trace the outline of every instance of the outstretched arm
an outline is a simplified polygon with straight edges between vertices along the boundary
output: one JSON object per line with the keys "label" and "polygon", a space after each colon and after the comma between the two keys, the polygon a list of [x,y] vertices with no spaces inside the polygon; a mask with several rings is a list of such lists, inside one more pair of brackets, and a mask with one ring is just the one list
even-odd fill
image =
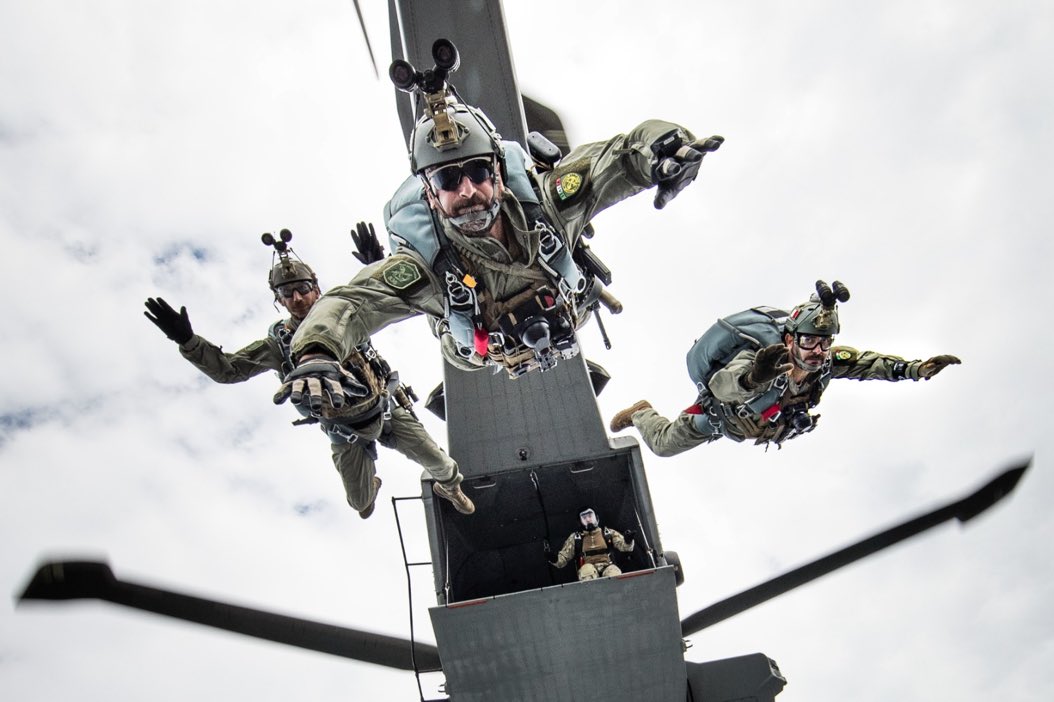
{"label": "outstretched arm", "polygon": [[227,384],[243,382],[269,370],[280,371],[283,358],[275,340],[267,338],[258,340],[233,353],[226,353],[219,347],[198,335],[194,335],[186,344],[180,345],[179,350],[183,357],[214,381]]}
{"label": "outstretched arm", "polygon": [[541,183],[562,220],[587,222],[597,213],[616,203],[657,184],[655,206],[661,209],[695,178],[705,153],[717,150],[723,140],[720,136],[698,141],[690,131],[676,124],[659,120],[648,120],[625,134],[620,134],[605,142],[590,143],[574,149],[559,162],[554,170],[543,175]]}
{"label": "outstretched arm", "polygon": [[898,356],[888,355],[870,351],[861,352],[854,348],[845,346],[832,347],[832,377],[862,380],[870,380],[874,379],[892,381],[930,379],[949,365],[961,364],[960,358],[950,355],[939,355],[926,360],[906,360]]}
{"label": "outstretched arm", "polygon": [[417,258],[404,254],[396,254],[364,268],[347,284],[327,291],[312,308],[297,330],[291,348],[294,359],[298,360],[306,353],[321,353],[335,360],[342,361],[376,332],[391,324],[423,312],[439,316],[443,314],[443,300],[434,277]]}
{"label": "outstretched arm", "polygon": [[148,298],[145,304],[147,311],[143,314],[170,339],[176,342],[183,357],[214,381],[222,383],[236,383],[245,381],[268,370],[280,370],[283,358],[277,343],[270,339],[261,339],[234,353],[229,354],[202,337],[193,333],[187,310],[183,306],[178,313],[162,298]]}

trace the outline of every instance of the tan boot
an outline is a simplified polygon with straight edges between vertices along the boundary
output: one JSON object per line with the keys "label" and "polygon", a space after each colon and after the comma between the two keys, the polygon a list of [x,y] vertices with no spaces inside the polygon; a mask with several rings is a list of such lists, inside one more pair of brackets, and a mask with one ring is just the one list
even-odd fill
{"label": "tan boot", "polygon": [[374,496],[373,500],[366,507],[359,511],[359,516],[363,519],[368,519],[374,512],[376,501],[382,482],[380,478],[376,476],[373,476],[372,481]]}
{"label": "tan boot", "polygon": [[632,425],[632,417],[635,413],[652,408],[651,404],[645,400],[641,400],[631,406],[616,413],[610,423],[610,431],[615,432],[621,431]]}
{"label": "tan boot", "polygon": [[449,501],[459,513],[468,515],[475,511],[475,505],[461,489],[459,483],[452,486],[444,486],[438,482],[433,482],[433,492],[437,495]]}

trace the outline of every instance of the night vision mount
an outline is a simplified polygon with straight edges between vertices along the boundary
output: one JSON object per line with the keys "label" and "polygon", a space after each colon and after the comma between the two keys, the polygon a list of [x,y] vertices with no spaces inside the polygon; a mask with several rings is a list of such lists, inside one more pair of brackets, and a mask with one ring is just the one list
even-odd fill
{"label": "night vision mount", "polygon": [[455,45],[448,39],[440,38],[433,43],[432,54],[435,64],[433,68],[422,71],[417,70],[411,63],[403,59],[395,59],[389,67],[389,76],[396,88],[409,94],[416,95],[423,104],[427,117],[433,120],[435,127],[434,145],[439,148],[459,143],[462,139],[457,126],[448,111],[449,107],[459,102],[456,90],[446,81],[449,75],[457,70],[460,65],[460,55]]}
{"label": "night vision mount", "polygon": [[266,232],[261,235],[261,240],[264,245],[269,247],[273,247],[274,251],[272,255],[272,265],[274,265],[274,257],[277,256],[282,264],[286,264],[290,261],[289,257],[291,253],[295,256],[295,253],[289,245],[293,235],[289,229],[284,228],[280,230],[277,240],[270,232]]}
{"label": "night vision mount", "polygon": [[[268,278],[269,285],[274,290],[280,285],[301,280],[309,280],[313,282],[317,282],[316,276],[311,268],[299,258],[289,244],[293,236],[290,230],[284,228],[280,230],[277,240],[269,231],[261,235],[261,240],[264,245],[273,248],[272,265]],[[278,262],[274,261],[277,256]]]}
{"label": "night vision mount", "polygon": [[817,280],[815,285],[818,298],[824,308],[829,310],[834,308],[836,302],[847,302],[850,298],[850,293],[844,284],[836,280],[829,286],[824,280]]}

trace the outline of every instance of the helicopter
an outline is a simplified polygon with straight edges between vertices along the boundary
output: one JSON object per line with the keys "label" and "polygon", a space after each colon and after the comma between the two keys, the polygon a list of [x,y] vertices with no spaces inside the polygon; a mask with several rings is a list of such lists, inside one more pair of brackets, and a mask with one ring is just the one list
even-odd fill
{"label": "helicopter", "polygon": [[[466,618],[481,617],[492,624],[519,616],[533,620],[539,611],[552,611],[564,624],[582,601],[653,602],[654,608],[635,613],[634,620],[654,623],[662,644],[651,657],[641,657],[639,642],[592,632],[590,640],[611,641],[619,647],[601,653],[638,662],[622,677],[607,670],[596,680],[583,680],[582,669],[554,672],[551,679],[536,682],[562,691],[571,678],[616,699],[683,699],[690,692],[697,699],[733,699],[743,691],[719,692],[717,666],[701,668],[683,662],[682,638],[734,610],[868,551],[911,535],[915,529],[952,518],[968,519],[1009,491],[1025,469],[1020,465],[970,496],[875,537],[869,544],[848,549],[813,570],[791,573],[779,585],[748,591],[733,604],[723,604],[678,621],[674,588],[682,573],[675,554],[662,546],[638,447],[631,440],[608,440],[596,407],[593,383],[581,358],[565,361],[547,373],[512,381],[494,376],[460,374],[448,368],[445,386],[447,408],[470,407],[480,415],[464,417],[448,410],[451,452],[458,457],[482,514],[501,515],[502,522],[458,519],[424,493],[439,605],[431,612],[438,648],[364,635],[356,646],[335,630],[333,649],[356,653],[361,660],[405,668],[408,653],[414,670],[442,665],[451,699],[508,699],[532,697],[531,671],[477,671],[478,649],[486,646],[498,660],[503,656],[494,639],[472,640],[465,636]],[[547,582],[553,575],[522,558],[523,568],[506,567],[520,549],[538,555],[542,534],[567,532],[584,496],[614,521],[636,522],[648,547],[637,553],[626,578],[587,584]],[[117,580],[98,564],[46,565],[24,598],[95,597],[162,612],[179,596]],[[416,26],[401,25],[401,36],[411,48],[405,55],[418,64],[437,31],[471,52],[472,38],[457,33],[460,26],[487,26],[464,17],[465,8],[442,8],[441,3],[400,3],[399,17],[414,16]],[[209,615],[189,613],[199,604],[246,630],[263,629],[263,616],[226,607],[185,601],[170,610],[208,624]],[[515,115],[504,115],[487,101],[497,85],[515,87],[514,75],[481,80],[489,88],[471,97],[499,122],[506,137],[522,139]],[[551,631],[519,640],[533,651],[548,649],[547,667],[582,649],[581,643],[567,641],[563,650],[551,646]],[[767,658],[751,657],[749,665],[776,695],[782,677]],[[467,429],[479,426],[486,416],[497,426],[519,426],[517,433],[483,434]],[[549,403],[545,414],[528,411],[541,397]],[[744,677],[736,663],[728,663],[733,682]],[[463,21],[450,28],[441,25],[459,12]],[[308,628],[305,623],[285,621],[283,625]],[[623,628],[615,615],[606,618]]]}

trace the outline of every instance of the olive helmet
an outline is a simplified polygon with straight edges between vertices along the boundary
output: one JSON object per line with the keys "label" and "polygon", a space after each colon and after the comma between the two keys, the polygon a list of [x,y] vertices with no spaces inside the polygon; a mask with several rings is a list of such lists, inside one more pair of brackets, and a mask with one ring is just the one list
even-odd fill
{"label": "olive helmet", "polygon": [[395,59],[389,67],[389,76],[397,89],[416,96],[416,104],[422,109],[410,137],[408,146],[412,173],[420,175],[427,169],[448,163],[483,156],[496,156],[499,162],[503,161],[504,150],[501,143],[501,138],[490,119],[479,109],[462,102],[456,90],[448,81],[449,75],[458,70],[460,57],[456,46],[448,39],[440,38],[433,43],[431,55],[436,64],[430,69],[420,71],[404,59]]}
{"label": "olive helmet", "polygon": [[271,233],[264,233],[261,238],[262,242],[267,246],[273,247],[278,258],[278,262],[273,264],[268,276],[269,287],[276,293],[279,286],[295,282],[308,281],[317,286],[318,282],[316,274],[307,264],[300,260],[290,257],[295,254],[288,244],[292,237],[292,233],[287,229],[282,229],[277,240]]}
{"label": "olive helmet", "polygon": [[836,281],[830,286],[819,279],[816,283],[816,293],[812,295],[808,301],[795,307],[787,318],[784,327],[784,331],[793,335],[803,334],[818,336],[833,336],[839,333],[840,326],[836,302],[846,302],[850,297],[849,291],[840,281]]}

